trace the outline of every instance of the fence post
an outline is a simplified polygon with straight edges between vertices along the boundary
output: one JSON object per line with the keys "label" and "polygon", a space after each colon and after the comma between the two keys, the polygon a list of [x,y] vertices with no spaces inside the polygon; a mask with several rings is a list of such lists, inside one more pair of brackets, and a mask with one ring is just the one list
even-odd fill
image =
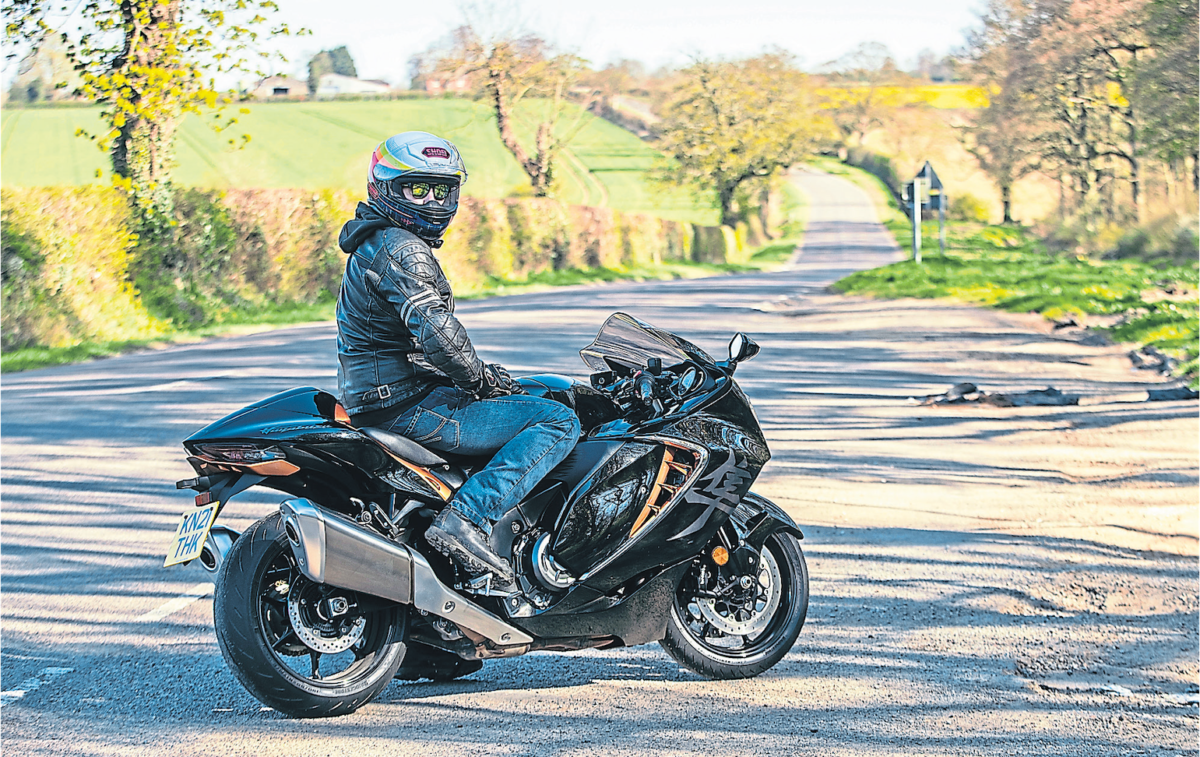
{"label": "fence post", "polygon": [[921,193],[921,177],[914,178],[913,186],[911,207],[912,225],[912,240],[913,258],[918,265],[922,262],[921,251],[921,214],[922,210]]}
{"label": "fence post", "polygon": [[941,256],[944,256],[946,247],[945,226],[945,210],[947,202],[947,198],[944,192],[939,195],[939,244]]}

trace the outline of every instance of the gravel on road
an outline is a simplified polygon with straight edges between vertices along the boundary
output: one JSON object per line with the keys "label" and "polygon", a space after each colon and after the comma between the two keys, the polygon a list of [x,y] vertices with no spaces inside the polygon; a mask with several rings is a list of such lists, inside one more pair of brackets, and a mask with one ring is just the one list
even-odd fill
{"label": "gravel on road", "polygon": [[[1058,335],[1033,318],[927,301],[875,301],[835,296],[826,286],[847,273],[896,259],[899,254],[862,192],[843,180],[810,172],[795,179],[813,200],[805,244],[787,270],[776,273],[569,289],[465,303],[459,311],[483,357],[520,372],[585,373],[577,355],[609,313],[621,310],[685,336],[720,355],[734,330],[750,333],[763,350],[737,373],[764,426],[774,455],[754,489],[782,504],[803,527],[813,593],[807,624],[791,654],[765,675],[745,681],[709,682],[683,670],[656,646],[489,661],[480,672],[453,683],[396,683],[355,715],[321,722],[289,720],[253,701],[224,666],[213,636],[209,577],[197,567],[160,568],[178,514],[189,502],[172,484],[191,475],[178,442],[196,429],[254,400],[299,385],[336,388],[331,324],[312,324],[4,377],[0,408],[3,458],[0,745],[6,755],[710,755],[1198,755],[1200,459],[1196,401],[1120,402],[1162,380],[1133,369],[1122,349]],[[1098,401],[1069,407],[922,406],[913,400],[968,381],[988,391],[1021,392],[1052,387]],[[274,507],[280,496],[260,492],[235,499],[225,523],[241,529]]]}

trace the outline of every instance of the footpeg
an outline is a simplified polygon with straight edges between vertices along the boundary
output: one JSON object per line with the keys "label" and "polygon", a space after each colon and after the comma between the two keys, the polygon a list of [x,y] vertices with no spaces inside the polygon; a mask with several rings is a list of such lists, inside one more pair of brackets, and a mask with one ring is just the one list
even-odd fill
{"label": "footpeg", "polygon": [[501,586],[498,582],[494,574],[490,572],[485,574],[475,577],[463,585],[463,589],[477,595],[483,596],[506,597],[513,593],[513,589],[511,585]]}

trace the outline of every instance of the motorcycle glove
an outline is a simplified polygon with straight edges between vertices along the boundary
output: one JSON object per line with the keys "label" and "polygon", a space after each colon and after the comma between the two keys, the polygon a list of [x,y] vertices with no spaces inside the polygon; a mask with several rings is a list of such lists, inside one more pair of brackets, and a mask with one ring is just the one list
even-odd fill
{"label": "motorcycle glove", "polygon": [[506,369],[498,364],[484,364],[482,375],[478,385],[474,392],[479,399],[488,399],[525,393],[522,387],[514,380]]}

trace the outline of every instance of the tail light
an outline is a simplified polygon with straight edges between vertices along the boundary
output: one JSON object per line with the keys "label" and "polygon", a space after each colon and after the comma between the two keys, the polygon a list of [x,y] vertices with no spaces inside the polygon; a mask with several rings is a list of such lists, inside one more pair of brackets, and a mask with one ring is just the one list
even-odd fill
{"label": "tail light", "polygon": [[251,464],[284,459],[284,452],[276,447],[263,448],[253,444],[209,443],[197,445],[197,449],[205,456],[216,462],[223,462],[245,464]]}

